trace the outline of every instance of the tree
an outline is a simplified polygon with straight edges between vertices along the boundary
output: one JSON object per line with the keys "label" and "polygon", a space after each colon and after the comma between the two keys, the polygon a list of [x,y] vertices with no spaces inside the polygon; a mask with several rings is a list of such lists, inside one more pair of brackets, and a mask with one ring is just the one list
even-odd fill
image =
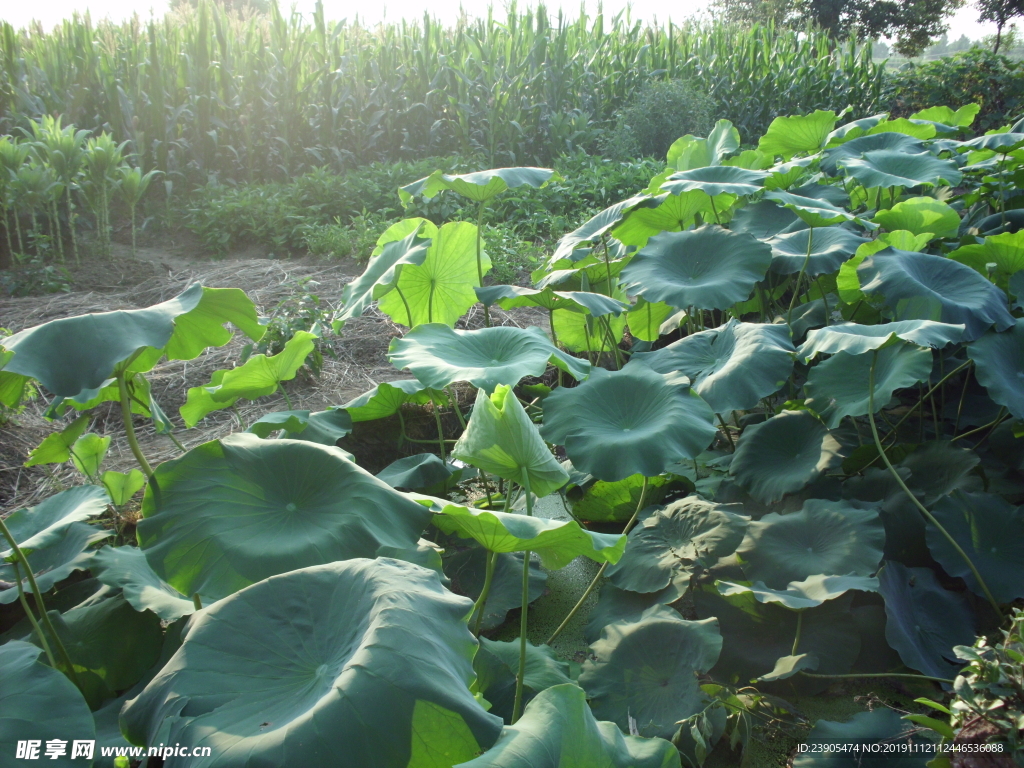
{"label": "tree", "polygon": [[998,54],[1002,41],[1004,28],[1011,19],[1024,16],[1024,0],[978,0],[979,21],[986,22],[993,22],[998,26],[993,47],[993,52]]}

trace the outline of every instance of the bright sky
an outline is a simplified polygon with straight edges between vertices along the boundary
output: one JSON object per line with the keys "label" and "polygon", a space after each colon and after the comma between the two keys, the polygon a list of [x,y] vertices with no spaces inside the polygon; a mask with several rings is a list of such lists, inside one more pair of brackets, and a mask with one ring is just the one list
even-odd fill
{"label": "bright sky", "polygon": [[[34,2],[20,2],[16,0],[5,0],[0,6],[0,18],[20,28],[37,18],[48,28],[75,12],[89,10],[95,19],[107,16],[118,21],[136,12],[147,18],[152,12],[160,16],[168,6],[167,0],[38,0]],[[324,0],[326,13],[329,19],[352,17],[358,12],[368,22],[405,17],[417,18],[422,15],[424,7],[422,0],[382,0],[366,6],[345,0]],[[632,0],[633,18],[666,20],[670,17],[677,21],[699,13],[708,6],[707,0]],[[971,4],[952,16],[948,38],[954,40],[965,34],[973,40],[994,32],[994,25],[977,23],[977,10]],[[461,7],[470,15],[484,15],[490,0],[433,0],[430,4],[431,13],[445,22],[452,22],[458,15]],[[580,7],[580,0],[547,0],[548,8],[555,12],[560,5],[569,15],[576,16]],[[627,0],[604,0],[604,11],[609,14],[617,12],[627,5]],[[298,12],[311,13],[316,0],[297,0],[294,4]],[[591,15],[596,11],[598,0],[585,0],[584,4]]]}

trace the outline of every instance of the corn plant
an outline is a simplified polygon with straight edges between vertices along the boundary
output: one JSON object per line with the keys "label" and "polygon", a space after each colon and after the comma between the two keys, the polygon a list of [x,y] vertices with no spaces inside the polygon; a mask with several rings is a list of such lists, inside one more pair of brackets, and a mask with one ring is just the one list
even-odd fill
{"label": "corn plant", "polygon": [[110,209],[112,193],[119,183],[119,170],[124,160],[124,151],[126,143],[117,144],[109,133],[103,133],[88,140],[85,148],[84,167],[85,185],[83,189],[87,203],[93,211],[96,218],[100,249],[104,255],[109,256],[111,252],[111,240]]}
{"label": "corn plant", "polygon": [[117,187],[129,208],[131,220],[132,254],[136,255],[136,209],[145,195],[152,180],[159,172],[154,170],[144,174],[139,168],[128,166],[119,166],[118,171],[118,180]]}
{"label": "corn plant", "polygon": [[[86,144],[88,132],[84,130],[76,130],[74,125],[62,126],[62,119],[44,115],[39,121],[32,123],[36,151],[42,161],[51,168],[63,192],[64,209],[66,214],[74,259],[76,264],[80,263],[75,223],[76,217],[73,192],[77,189],[80,174],[86,157]],[[58,238],[61,256],[63,262],[63,239]],[[53,214],[59,226],[58,213]]]}

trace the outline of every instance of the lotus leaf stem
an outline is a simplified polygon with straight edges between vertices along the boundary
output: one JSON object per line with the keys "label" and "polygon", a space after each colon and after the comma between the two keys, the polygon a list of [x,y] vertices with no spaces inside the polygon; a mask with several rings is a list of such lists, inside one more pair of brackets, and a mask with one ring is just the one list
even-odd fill
{"label": "lotus leaf stem", "polygon": [[952,685],[955,681],[950,679],[909,673],[890,673],[840,674],[830,675],[810,673],[800,669],[799,674],[816,679],[850,679],[873,678],[894,678],[907,679],[928,680]]}
{"label": "lotus leaf stem", "polygon": [[803,612],[804,611],[800,610],[796,612],[797,614],[797,621],[795,633],[790,655],[794,656],[797,655],[797,651],[801,637]]}
{"label": "lotus leaf stem", "polygon": [[[546,644],[550,645],[561,633],[572,619],[580,610],[601,579],[608,566],[607,560],[601,566],[581,597],[562,622],[547,640]],[[644,476],[639,499],[636,509],[623,530],[623,534],[628,534],[638,518],[639,512],[644,508],[648,489],[649,478]]]}
{"label": "lotus leaf stem", "polygon": [[490,551],[487,556],[484,584],[474,606],[474,613],[476,617],[473,631],[474,635],[479,636],[481,629],[482,620],[484,611],[491,586],[498,553],[494,551]]}
{"label": "lotus leaf stem", "polygon": [[[520,629],[520,646],[519,661],[512,718],[513,724],[518,720],[522,712],[523,704],[523,694],[526,666],[526,653],[528,622],[530,561],[531,553],[528,549],[524,554],[523,566]],[[533,499],[531,491],[528,469],[524,466],[521,471],[522,487],[525,494],[527,516],[533,516]]]}
{"label": "lotus leaf stem", "polygon": [[440,456],[442,461],[446,461],[447,457],[445,447],[445,442],[442,423],[438,406],[435,402],[432,408],[438,435],[438,443],[440,451]]}
{"label": "lotus leaf stem", "polygon": [[283,382],[278,382],[277,387],[278,391],[281,393],[285,400],[289,410],[292,410],[292,404],[288,395],[282,383]]}
{"label": "lotus leaf stem", "polygon": [[[483,286],[482,251],[482,237],[483,217],[486,204],[486,201],[481,201],[478,207],[476,241],[476,257],[478,276],[478,282],[481,287]],[[487,304],[482,304],[483,308],[485,323],[486,327],[492,327]]]}
{"label": "lotus leaf stem", "polygon": [[129,447],[146,476],[152,481],[154,473],[139,445],[132,420],[131,407],[125,377],[125,371],[116,372],[115,377],[118,385],[122,416]]}
{"label": "lotus leaf stem", "polygon": [[[66,649],[55,629],[47,613],[44,601],[31,566],[27,558],[8,528],[4,520],[0,517],[0,531],[11,547],[15,560],[20,562],[24,565],[28,581],[42,622],[51,637],[65,667],[66,674],[79,689],[83,689]],[[15,573],[18,578],[18,586],[21,590],[20,571]],[[41,640],[44,636],[40,634]]]}
{"label": "lotus leaf stem", "polygon": [[16,559],[12,564],[14,571],[19,600],[24,612],[32,627],[35,634],[39,639],[51,667],[56,669],[58,666],[46,637],[42,630],[31,609],[25,596],[19,563]]}
{"label": "lotus leaf stem", "polygon": [[[407,313],[408,323],[409,327],[412,328],[414,324],[413,320],[410,306],[404,294],[400,288],[396,284],[395,288],[405,307]],[[485,314],[486,312],[486,305],[485,307]]]}
{"label": "lotus leaf stem", "polygon": [[[993,430],[1009,416],[1005,412],[1005,408],[1001,408],[997,415],[996,419],[982,426],[959,435],[952,438],[951,442],[953,442],[985,430],[991,427]],[[978,444],[984,441],[985,437]],[[988,435],[985,436],[987,439]]]}
{"label": "lotus leaf stem", "polygon": [[793,289],[793,293],[787,313],[787,324],[791,325],[792,312],[799,296],[801,283],[807,268],[812,251],[813,239],[813,227],[808,227],[808,243],[806,255],[797,278]]}
{"label": "lotus leaf stem", "polygon": [[[923,401],[932,396],[934,392],[942,386],[946,381],[959,372],[973,364],[973,360],[968,360],[947,374],[937,383],[932,387],[922,396],[920,406],[923,410]],[[895,424],[892,430],[886,435],[886,439],[895,434],[895,430],[899,428],[914,411],[916,408],[912,408]]]}
{"label": "lotus leaf stem", "polygon": [[722,431],[726,437],[728,441],[733,452],[735,452],[736,448],[734,440],[721,414],[715,414],[717,417],[721,426]]}
{"label": "lotus leaf stem", "polygon": [[457,417],[463,430],[467,429],[467,423],[464,416],[461,411],[458,401],[457,392],[453,384],[446,388],[448,391],[450,400],[454,407],[454,410]]}
{"label": "lotus leaf stem", "polygon": [[909,488],[891,463],[882,446],[874,416],[874,394],[875,374],[878,355],[878,350],[874,350],[872,354],[872,361],[869,371],[869,423],[875,444],[880,456],[891,474],[910,500],[930,523],[935,526],[957,552],[968,566],[986,598],[995,610],[997,615],[1001,616],[1002,612],[998,604],[978,570],[970,558],[955,539],[948,531],[920,501]]}
{"label": "lotus leaf stem", "polygon": [[192,597],[193,605],[197,611],[202,610],[203,607],[199,593],[194,593]]}
{"label": "lotus leaf stem", "polygon": [[815,276],[814,280],[819,290],[824,305],[825,313],[825,325],[827,328],[830,324],[831,314],[826,293],[820,282],[819,276]]}

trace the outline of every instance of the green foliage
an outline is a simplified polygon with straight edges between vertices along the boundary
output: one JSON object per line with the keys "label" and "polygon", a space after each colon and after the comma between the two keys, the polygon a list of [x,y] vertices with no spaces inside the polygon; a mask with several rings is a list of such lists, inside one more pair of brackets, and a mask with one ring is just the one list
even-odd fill
{"label": "green foliage", "polygon": [[711,98],[692,83],[682,80],[668,80],[647,83],[635,93],[616,115],[615,125],[600,140],[603,153],[615,159],[626,159],[638,157],[662,157],[680,134],[706,135],[713,126],[715,104]]}

